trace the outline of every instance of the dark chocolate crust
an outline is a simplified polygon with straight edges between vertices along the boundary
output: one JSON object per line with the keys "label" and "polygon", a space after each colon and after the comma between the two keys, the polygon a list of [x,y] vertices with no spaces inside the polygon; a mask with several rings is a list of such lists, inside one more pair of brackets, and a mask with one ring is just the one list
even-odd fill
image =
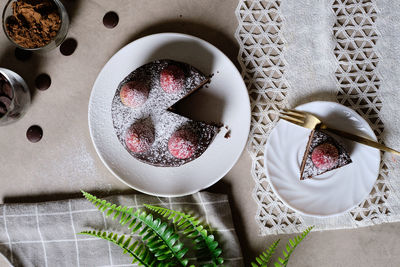
{"label": "dark chocolate crust", "polygon": [[[208,78],[198,70],[188,64],[171,60],[158,60],[144,65],[135,70],[126,77],[119,85],[114,96],[111,107],[111,111],[115,132],[120,142],[133,157],[145,163],[162,167],[177,167],[189,162],[201,156],[211,143],[218,131],[218,127],[214,125],[192,120],[175,113],[168,109],[178,101],[199,88],[208,81]],[[151,124],[154,128],[155,136],[155,140],[150,149],[142,153],[135,153],[129,150],[125,143],[125,137],[127,129],[133,124],[140,120],[144,120]],[[183,128],[189,129],[195,133],[198,138],[198,142],[196,151],[190,158],[184,159],[175,158],[168,150],[168,140],[174,132]],[[149,96],[144,105],[138,108],[131,108],[122,104],[120,97],[120,93],[122,86],[131,81],[140,81],[145,83],[150,89]],[[183,70],[185,78],[184,87],[179,93],[165,93],[160,84],[160,74],[162,70],[171,65],[175,65]]]}
{"label": "dark chocolate crust", "polygon": [[[332,137],[325,132],[320,130],[313,130],[310,135],[306,148],[302,162],[301,166],[300,175],[300,180],[307,178],[311,178],[318,175],[322,174],[328,171],[342,167],[352,162],[352,161],[348,153],[343,146]],[[333,145],[337,148],[339,157],[336,165],[329,169],[323,170],[320,169],[315,166],[312,160],[312,153],[314,148],[324,143],[328,143]]]}

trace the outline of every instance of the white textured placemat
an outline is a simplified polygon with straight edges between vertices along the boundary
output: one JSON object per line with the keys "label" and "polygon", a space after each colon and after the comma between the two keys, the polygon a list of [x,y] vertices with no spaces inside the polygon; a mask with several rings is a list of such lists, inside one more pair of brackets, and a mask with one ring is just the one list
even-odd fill
{"label": "white textured placemat", "polygon": [[380,141],[389,146],[400,149],[400,120],[397,115],[400,111],[400,95],[397,90],[400,85],[400,42],[399,1],[385,1],[323,0],[319,1],[307,0],[240,0],[236,13],[239,24],[236,37],[240,45],[239,60],[251,99],[252,109],[252,125],[248,149],[253,160],[252,175],[256,184],[252,194],[258,206],[255,218],[259,225],[261,234],[301,232],[309,225],[315,225],[317,230],[351,228],[366,226],[387,222],[400,221],[400,178],[398,165],[387,152],[382,158],[380,174],[370,196],[356,208],[340,216],[321,219],[300,215],[284,205],[272,191],[264,170],[264,147],[269,134],[278,120],[277,114],[280,108],[290,107],[316,100],[325,100],[336,101],[352,108],[368,121]]}
{"label": "white textured placemat", "polygon": [[[0,252],[15,266],[55,266],[59,267],[82,266],[101,266],[105,267],[118,266],[138,266],[132,263],[132,258],[127,254],[122,254],[122,249],[107,241],[85,235],[76,235],[76,233],[86,230],[104,230],[128,234],[126,227],[121,227],[117,222],[105,217],[98,209],[87,200],[81,198],[60,201],[26,204],[6,204],[0,205]],[[111,197],[107,199],[115,204],[144,209],[143,203],[151,204],[191,213],[201,219],[212,227],[222,248],[226,266],[244,266],[239,243],[234,229],[228,197],[224,195],[201,192],[190,196],[175,198],[159,198],[142,194]]]}

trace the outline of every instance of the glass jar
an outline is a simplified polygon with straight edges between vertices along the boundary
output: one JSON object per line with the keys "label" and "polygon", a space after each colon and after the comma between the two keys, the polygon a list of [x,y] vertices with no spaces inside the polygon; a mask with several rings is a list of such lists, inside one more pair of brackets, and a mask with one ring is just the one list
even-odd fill
{"label": "glass jar", "polygon": [[16,73],[10,70],[4,68],[0,68],[0,126],[6,125],[16,121],[24,115],[30,104],[31,99],[29,89],[23,78]]}
{"label": "glass jar", "polygon": [[28,48],[18,45],[8,34],[6,28],[6,24],[7,18],[13,15],[13,3],[22,0],[9,0],[5,7],[3,11],[2,20],[3,29],[8,39],[16,46],[21,49],[25,50],[41,52],[46,52],[55,48],[61,44],[64,40],[67,34],[69,25],[69,18],[66,10],[63,4],[58,0],[51,0],[57,7],[59,12],[61,23],[60,27],[56,35],[49,43],[44,46],[35,48]]}

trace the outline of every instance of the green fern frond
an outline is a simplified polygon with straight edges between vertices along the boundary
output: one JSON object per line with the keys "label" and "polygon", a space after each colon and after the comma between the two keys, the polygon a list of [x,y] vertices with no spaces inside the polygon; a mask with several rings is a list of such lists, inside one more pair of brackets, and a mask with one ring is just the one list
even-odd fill
{"label": "green fern frond", "polygon": [[314,227],[315,226],[310,226],[312,227],[307,228],[302,234],[297,236],[293,239],[289,239],[289,241],[282,253],[283,253],[284,257],[283,259],[279,257],[278,260],[280,262],[276,262],[273,264],[277,267],[280,267],[287,266],[288,261],[291,255],[295,249],[301,242],[309,233]]}
{"label": "green fern frond", "polygon": [[195,248],[198,252],[199,258],[210,258],[210,254],[213,263],[217,265],[221,264],[225,261],[221,256],[223,250],[219,247],[219,243],[215,239],[213,235],[208,233],[206,229],[202,226],[200,221],[193,216],[177,211],[161,207],[144,204],[146,208],[159,214],[166,218],[170,221],[176,226],[178,230],[182,231],[185,236],[194,240]]}
{"label": "green fern frond", "polygon": [[146,243],[145,244],[158,260],[169,265],[177,266],[175,265],[187,266],[189,260],[184,258],[184,257],[188,250],[179,239],[179,235],[175,233],[173,229],[159,219],[153,219],[152,215],[140,210],[133,211],[133,208],[129,208],[125,206],[119,206],[98,198],[86,192],[82,191],[82,192],[86,199],[95,205],[100,211],[104,212],[106,217],[112,216],[113,220],[120,218],[118,222],[122,225],[128,225],[128,229],[131,229],[132,233],[138,233]]}
{"label": "green fern frond", "polygon": [[251,263],[252,267],[267,267],[267,265],[275,251],[278,244],[279,244],[280,240],[278,239],[255,259],[257,263],[253,262]]}
{"label": "green fern frond", "polygon": [[122,248],[124,253],[128,253],[134,258],[132,264],[136,263],[140,266],[152,267],[159,266],[165,266],[155,258],[153,254],[146,248],[144,244],[137,241],[133,241],[131,237],[126,238],[125,234],[120,236],[111,232],[110,233],[99,231],[84,231],[77,234],[82,234],[92,236],[106,240]]}

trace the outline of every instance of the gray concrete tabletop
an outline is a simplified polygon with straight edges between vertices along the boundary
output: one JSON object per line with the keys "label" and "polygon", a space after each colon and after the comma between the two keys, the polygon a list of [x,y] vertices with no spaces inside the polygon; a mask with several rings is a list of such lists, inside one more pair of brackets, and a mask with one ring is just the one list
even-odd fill
{"label": "gray concrete tabletop", "polygon": [[[134,191],[116,179],[101,162],[94,149],[89,135],[87,114],[89,97],[94,82],[101,69],[111,56],[126,44],[140,37],[159,32],[178,32],[190,34],[201,38],[213,44],[225,53],[237,65],[238,45],[234,37],[237,21],[234,12],[238,4],[237,0],[137,0],[133,1],[125,0],[112,1],[106,0],[64,0],[71,20],[68,38],[74,38],[78,44],[75,52],[69,56],[63,56],[58,48],[41,55],[36,53],[26,61],[19,60],[14,56],[15,49],[6,38],[5,34],[0,33],[0,66],[14,70],[24,78],[32,90],[32,104],[25,116],[16,123],[0,128],[0,200],[4,203],[62,199],[79,195],[79,189],[91,191],[101,191],[106,194],[123,193],[130,193]],[[288,266],[400,266],[400,222],[356,229],[314,232],[297,248],[290,261]],[[229,194],[235,224],[247,266],[253,258],[279,237],[282,241],[278,249],[278,253],[289,238],[295,235],[280,235],[260,236],[255,219],[257,205],[252,197],[254,183],[250,173],[251,160],[248,154],[245,150],[240,159],[230,172],[207,191]],[[37,143],[30,143],[26,137],[26,131],[32,125],[40,125],[43,129],[43,139]],[[43,72],[51,76],[51,87],[45,91],[35,90],[35,78]],[[119,24],[113,29],[107,29],[102,22],[104,14],[109,11],[115,11],[119,16]],[[3,10],[6,1],[0,1],[0,10]]]}

